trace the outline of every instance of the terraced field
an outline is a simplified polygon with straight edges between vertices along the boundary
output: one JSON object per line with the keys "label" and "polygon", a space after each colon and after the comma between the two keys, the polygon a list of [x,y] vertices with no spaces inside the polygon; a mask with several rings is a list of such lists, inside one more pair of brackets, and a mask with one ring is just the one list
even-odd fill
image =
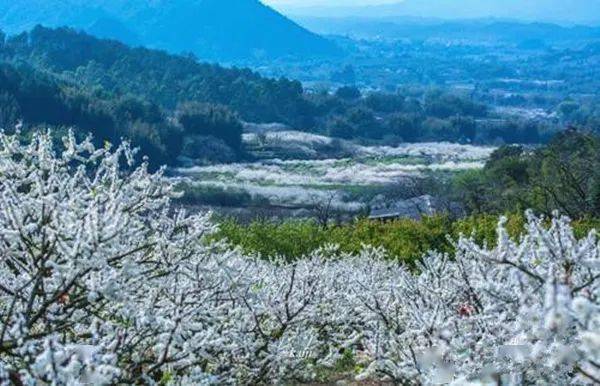
{"label": "terraced field", "polygon": [[[187,188],[208,192],[219,191],[226,195],[242,195],[261,205],[291,208],[308,208],[319,202],[327,201],[338,210],[352,212],[359,211],[370,205],[380,190],[393,185],[400,185],[410,179],[432,173],[450,173],[482,167],[495,148],[443,143],[403,144],[399,146],[366,146],[315,135],[292,131],[281,131],[259,134],[245,134],[246,147],[253,148],[256,154],[264,155],[268,153],[270,157],[251,162],[176,169],[177,179],[186,184]],[[296,159],[289,159],[290,154],[296,155]]]}

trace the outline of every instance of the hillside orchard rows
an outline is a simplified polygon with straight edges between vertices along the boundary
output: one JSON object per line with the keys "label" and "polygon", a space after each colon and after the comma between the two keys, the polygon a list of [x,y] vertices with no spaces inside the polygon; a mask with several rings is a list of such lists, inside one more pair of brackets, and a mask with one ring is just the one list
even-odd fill
{"label": "hillside orchard rows", "polygon": [[77,142],[72,135],[65,137],[63,150],[58,151],[49,134],[35,134],[29,144],[20,143],[18,137],[0,134],[0,378],[4,384],[251,384],[310,380],[350,355],[356,360],[357,379],[388,379],[404,384],[591,384],[600,382],[600,248],[595,233],[577,241],[567,218],[540,219],[529,212],[526,236],[513,243],[499,221],[497,248],[482,248],[464,236],[456,241],[456,253],[451,256],[431,252],[412,270],[386,259],[385,251],[366,247],[359,255],[345,255],[332,246],[319,250],[292,264],[267,262],[206,240],[215,229],[206,214],[188,215],[170,205],[174,190],[160,173],[150,174],[145,165],[134,167],[134,153],[125,143],[116,149],[95,149],[89,141]]}
{"label": "hillside orchard rows", "polygon": [[[311,206],[316,201],[325,202],[333,196],[332,205],[336,210],[354,212],[365,208],[369,200],[364,198],[348,197],[348,191],[356,187],[367,189],[374,186],[392,186],[400,180],[406,181],[429,172],[449,173],[483,168],[495,148],[445,143],[433,143],[403,144],[396,147],[382,146],[363,146],[344,143],[349,149],[347,157],[318,159],[284,160],[276,158],[246,163],[220,164],[176,169],[177,174],[176,181],[181,181],[188,186],[187,193],[199,188],[213,188],[246,193],[253,197],[262,198],[273,204],[293,206]],[[332,142],[332,138],[292,131],[269,133],[265,135],[270,140],[282,143],[291,148],[290,144],[305,148],[319,148],[313,143],[320,140],[324,143]]]}

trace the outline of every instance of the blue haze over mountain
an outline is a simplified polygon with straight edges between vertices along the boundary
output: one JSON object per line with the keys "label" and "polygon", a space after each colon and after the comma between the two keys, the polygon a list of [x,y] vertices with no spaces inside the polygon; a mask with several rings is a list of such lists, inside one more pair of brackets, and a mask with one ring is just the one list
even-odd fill
{"label": "blue haze over mountain", "polygon": [[67,26],[81,29],[100,37],[117,39],[126,43],[161,49],[176,53],[190,52],[204,60],[227,61],[266,59],[294,56],[309,57],[336,55],[338,50],[334,43],[305,29],[257,0],[65,0],[0,0],[0,30],[13,34],[28,30],[39,24],[52,27]]}
{"label": "blue haze over mountain", "polygon": [[453,19],[471,19],[486,18],[509,19],[524,21],[553,22],[572,24],[600,25],[600,0],[408,0],[400,1],[396,3],[370,6],[332,6],[304,7],[300,5],[285,8],[287,13],[291,13],[297,16],[322,16],[378,18],[405,16],[428,18]]}

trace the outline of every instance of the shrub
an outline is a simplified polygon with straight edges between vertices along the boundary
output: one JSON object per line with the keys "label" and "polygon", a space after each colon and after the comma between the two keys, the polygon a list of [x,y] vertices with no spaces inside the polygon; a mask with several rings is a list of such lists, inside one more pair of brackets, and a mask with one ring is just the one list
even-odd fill
{"label": "shrub", "polygon": [[[241,224],[233,219],[228,219],[219,223],[219,229],[212,238],[228,241],[231,245],[241,247],[246,254],[257,254],[268,260],[278,257],[283,257],[287,260],[297,260],[309,255],[312,251],[330,244],[337,245],[342,253],[359,254],[366,245],[381,248],[386,251],[386,258],[412,265],[430,251],[449,253],[455,253],[454,242],[462,236],[469,237],[480,246],[494,247],[497,240],[497,226],[500,216],[492,214],[479,214],[456,220],[444,215],[426,216],[420,220],[400,219],[386,222],[358,219],[353,222],[324,228],[312,220],[294,220],[279,222],[265,220],[255,221],[248,225]],[[521,213],[507,214],[505,227],[512,240],[517,241],[526,233],[526,219]],[[572,227],[577,238],[584,238],[591,230],[600,228],[600,220],[592,219],[573,221]]]}
{"label": "shrub", "polygon": [[386,250],[389,258],[412,264],[429,251],[434,250],[448,253],[453,248],[447,236],[453,233],[452,221],[446,216],[425,217],[421,220],[401,219],[388,222],[373,221],[366,219],[359,219],[351,223],[323,228],[313,221],[309,220],[286,221],[278,223],[267,221],[256,221],[246,227],[231,219],[221,223],[215,237],[220,240],[227,240],[231,245],[239,246],[247,253],[258,254],[267,259],[282,256],[288,259],[297,259],[310,254],[314,250],[329,244],[337,244],[342,252],[353,254],[360,253],[365,245],[380,247]]}
{"label": "shrub", "polygon": [[348,100],[353,100],[357,99],[361,97],[361,93],[359,89],[355,87],[351,86],[344,86],[337,89],[335,94],[338,98]]}
{"label": "shrub", "polygon": [[179,106],[177,113],[177,118],[179,122],[183,127],[186,135],[195,136],[212,136],[221,139],[236,152],[241,151],[243,126],[238,116],[224,106],[189,102]]}
{"label": "shrub", "polygon": [[524,211],[529,208],[549,216],[557,210],[576,220],[600,216],[600,138],[594,134],[573,130],[569,130],[556,136],[548,145],[530,151],[520,146],[504,146],[494,152],[482,171],[473,171],[459,175],[454,181],[454,192],[460,202],[464,204],[469,213],[491,212],[495,213]]}
{"label": "shrub", "polygon": [[191,160],[192,163],[205,163],[209,162],[216,163],[226,163],[235,161],[238,157],[236,153],[221,139],[211,136],[204,136],[194,135],[192,136],[186,136],[183,141],[183,146],[181,156]]}
{"label": "shrub", "polygon": [[263,200],[254,197],[245,190],[232,188],[224,188],[211,186],[179,184],[176,189],[184,194],[177,201],[187,205],[205,205],[229,207],[239,207],[266,204]]}
{"label": "shrub", "polygon": [[328,238],[327,231],[322,229],[315,221],[287,221],[279,224],[264,220],[255,221],[246,226],[240,224],[230,219],[219,224],[219,231],[215,234],[215,239],[225,239],[232,245],[241,247],[246,254],[256,254],[270,260],[282,257],[287,261],[296,260],[305,256],[329,242],[334,242]]}

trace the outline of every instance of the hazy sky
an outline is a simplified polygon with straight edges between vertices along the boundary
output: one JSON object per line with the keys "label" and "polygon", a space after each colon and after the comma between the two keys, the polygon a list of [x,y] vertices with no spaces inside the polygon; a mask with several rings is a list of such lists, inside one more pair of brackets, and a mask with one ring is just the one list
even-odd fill
{"label": "hazy sky", "polygon": [[274,6],[291,6],[295,7],[300,6],[313,6],[317,5],[322,6],[339,6],[370,5],[392,3],[397,3],[403,0],[261,0],[266,4]]}
{"label": "hazy sky", "polygon": [[[385,17],[408,16],[447,19],[462,19],[485,18],[493,17],[529,21],[546,21],[573,24],[600,25],[600,0],[430,0],[408,1],[402,0],[261,0],[286,14],[297,16]],[[398,7],[380,7],[357,9],[351,7],[358,6],[388,4],[392,3],[405,4]],[[340,7],[334,12],[325,12],[332,14],[326,15],[318,7]]]}

